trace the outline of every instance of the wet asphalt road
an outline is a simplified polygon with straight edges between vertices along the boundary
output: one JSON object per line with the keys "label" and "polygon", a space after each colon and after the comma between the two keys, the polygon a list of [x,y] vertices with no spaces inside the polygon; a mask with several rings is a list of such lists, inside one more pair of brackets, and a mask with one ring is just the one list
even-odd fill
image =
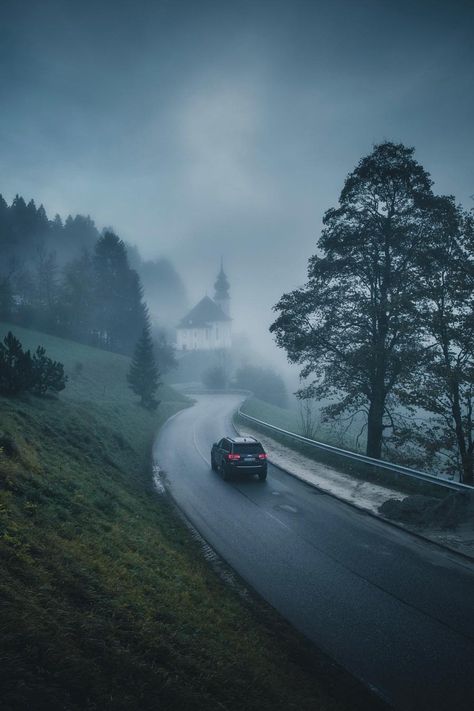
{"label": "wet asphalt road", "polygon": [[269,466],[267,482],[245,476],[226,483],[210,469],[210,445],[226,434],[235,434],[230,418],[241,397],[237,395],[197,396],[197,404],[172,418],[161,431],[154,448],[155,459],[165,473],[169,489],[181,509],[216,551],[254,588],[287,619],[341,665],[373,687],[399,710],[470,711],[474,710],[474,565],[451,553],[437,548],[363,513]]}

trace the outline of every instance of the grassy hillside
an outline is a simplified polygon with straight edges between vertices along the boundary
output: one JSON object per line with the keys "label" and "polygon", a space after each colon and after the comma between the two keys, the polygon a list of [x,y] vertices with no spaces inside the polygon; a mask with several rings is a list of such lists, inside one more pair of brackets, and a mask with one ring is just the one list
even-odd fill
{"label": "grassy hillside", "polygon": [[[303,434],[297,405],[289,409],[276,406],[251,396],[243,405],[242,411],[246,414],[278,427],[297,434]],[[355,427],[348,431],[344,424],[330,423],[322,423],[320,413],[316,408],[314,418],[316,425],[314,439],[339,447],[360,451],[360,445],[357,441]],[[294,444],[291,440],[287,440],[290,447]]]}
{"label": "grassy hillside", "polygon": [[[136,404],[137,399],[126,385],[126,375],[129,365],[129,359],[123,356],[41,333],[0,322],[0,341],[4,338],[8,330],[12,330],[22,343],[25,349],[35,349],[39,343],[45,347],[49,356],[64,363],[66,372],[69,377],[67,388],[60,395],[61,400],[85,400],[111,407],[119,404],[121,408]],[[164,384],[156,396],[165,402],[183,402],[187,399]]]}
{"label": "grassy hillside", "polygon": [[[305,643],[268,608],[258,613],[221,583],[207,565],[165,498],[157,497],[151,486],[149,450],[153,434],[167,416],[187,403],[169,387],[161,391],[162,404],[155,415],[141,409],[123,383],[128,359],[14,327],[14,331],[26,346],[45,345],[49,354],[64,361],[72,382],[58,399],[0,399],[0,667],[0,706],[4,709],[77,709],[315,709],[358,708],[359,690],[349,685],[350,702],[333,701],[319,661]],[[339,672],[331,677],[337,696],[343,686]],[[365,697],[360,707],[368,708]]]}
{"label": "grassy hillside", "polygon": [[282,408],[271,404],[254,397],[250,397],[242,406],[242,411],[247,414],[263,421],[291,432],[299,433],[299,424],[296,409],[292,409]]}

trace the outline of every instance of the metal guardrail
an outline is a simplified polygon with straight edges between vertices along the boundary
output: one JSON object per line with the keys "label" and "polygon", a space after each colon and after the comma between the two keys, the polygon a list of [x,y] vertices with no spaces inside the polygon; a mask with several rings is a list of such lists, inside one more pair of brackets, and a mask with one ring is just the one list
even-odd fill
{"label": "metal guardrail", "polygon": [[238,415],[244,419],[255,423],[268,429],[305,444],[347,459],[383,469],[399,474],[425,481],[446,488],[458,491],[473,491],[473,487],[462,483],[444,479],[411,468],[370,457],[310,439],[267,423],[245,413],[239,407]]}

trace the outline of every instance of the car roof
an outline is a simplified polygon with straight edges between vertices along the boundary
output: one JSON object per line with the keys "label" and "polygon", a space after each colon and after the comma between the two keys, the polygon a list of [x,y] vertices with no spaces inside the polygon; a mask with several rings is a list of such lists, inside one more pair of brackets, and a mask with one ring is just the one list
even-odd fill
{"label": "car roof", "polygon": [[237,444],[252,443],[258,443],[257,439],[253,437],[227,437],[226,439],[233,443]]}

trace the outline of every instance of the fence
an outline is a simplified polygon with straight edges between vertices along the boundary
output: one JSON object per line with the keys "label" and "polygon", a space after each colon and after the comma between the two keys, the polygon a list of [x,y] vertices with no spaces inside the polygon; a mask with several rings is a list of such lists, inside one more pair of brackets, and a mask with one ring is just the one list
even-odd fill
{"label": "fence", "polygon": [[311,447],[357,462],[405,476],[428,482],[432,484],[458,491],[474,491],[471,486],[425,473],[411,468],[370,457],[310,439],[267,423],[244,413],[239,407],[238,414],[242,419],[250,422]]}

